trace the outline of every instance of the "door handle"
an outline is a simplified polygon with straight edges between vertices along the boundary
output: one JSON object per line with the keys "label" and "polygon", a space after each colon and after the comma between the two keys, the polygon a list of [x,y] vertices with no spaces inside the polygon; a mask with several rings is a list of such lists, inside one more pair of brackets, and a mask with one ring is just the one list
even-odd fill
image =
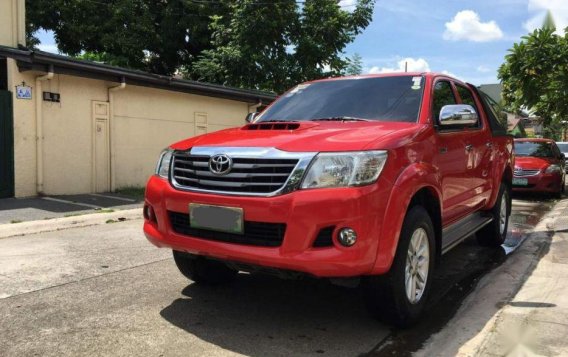
{"label": "door handle", "polygon": [[473,149],[473,145],[471,144],[469,144],[465,146],[465,150],[469,152],[470,151]]}
{"label": "door handle", "polygon": [[487,142],[486,145],[487,148],[492,148],[493,147],[493,143],[491,142]]}

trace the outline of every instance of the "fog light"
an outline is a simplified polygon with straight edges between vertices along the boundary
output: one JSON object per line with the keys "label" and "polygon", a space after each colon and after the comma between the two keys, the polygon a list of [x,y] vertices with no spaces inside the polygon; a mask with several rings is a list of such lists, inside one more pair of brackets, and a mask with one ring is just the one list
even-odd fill
{"label": "fog light", "polygon": [[149,205],[145,205],[143,209],[143,216],[148,220],[154,222],[156,222],[156,219],[155,214],[153,208]]}
{"label": "fog light", "polygon": [[348,247],[353,246],[356,242],[357,238],[357,234],[356,233],[353,229],[349,228],[342,228],[339,232],[338,236],[338,240],[341,245]]}

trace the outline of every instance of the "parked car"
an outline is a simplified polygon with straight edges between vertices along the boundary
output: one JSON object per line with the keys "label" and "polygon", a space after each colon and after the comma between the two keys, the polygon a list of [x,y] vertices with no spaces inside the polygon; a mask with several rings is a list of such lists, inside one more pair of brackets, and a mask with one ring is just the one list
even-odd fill
{"label": "parked car", "polygon": [[513,141],[497,118],[499,110],[488,104],[486,97],[473,86],[441,74],[423,73],[404,73],[325,79],[298,85],[283,95],[258,116],[250,115],[248,125],[190,138],[173,144],[161,154],[156,172],[147,183],[144,211],[144,232],[152,244],[173,250],[174,259],[181,273],[197,283],[217,284],[231,280],[240,271],[271,273],[283,277],[316,276],[344,284],[361,282],[371,314],[401,326],[411,325],[422,314],[432,282],[433,268],[441,255],[475,232],[481,245],[500,246],[505,239],[511,210],[512,158]]}
{"label": "parked car", "polygon": [[564,193],[565,187],[565,155],[560,150],[555,142],[551,139],[531,138],[515,139],[515,146],[514,150],[515,156],[515,165],[513,181],[513,190],[523,192],[537,192],[552,193],[559,197]]}
{"label": "parked car", "polygon": [[568,174],[568,142],[556,142],[557,145],[560,151],[564,154],[565,158],[565,170]]}

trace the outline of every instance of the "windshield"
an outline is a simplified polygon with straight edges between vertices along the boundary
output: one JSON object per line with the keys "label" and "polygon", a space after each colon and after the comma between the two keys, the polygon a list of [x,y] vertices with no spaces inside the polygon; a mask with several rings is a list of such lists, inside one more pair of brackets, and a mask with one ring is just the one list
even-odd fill
{"label": "windshield", "polygon": [[553,157],[552,143],[548,142],[515,142],[514,150],[516,155],[519,156],[547,157]]}
{"label": "windshield", "polygon": [[379,77],[344,79],[301,84],[286,93],[262,114],[258,122],[272,121],[341,120],[364,120],[417,122],[423,90],[423,76],[394,76],[392,77]]}
{"label": "windshield", "polygon": [[568,153],[568,143],[557,143],[558,148],[559,146],[560,151],[564,153]]}

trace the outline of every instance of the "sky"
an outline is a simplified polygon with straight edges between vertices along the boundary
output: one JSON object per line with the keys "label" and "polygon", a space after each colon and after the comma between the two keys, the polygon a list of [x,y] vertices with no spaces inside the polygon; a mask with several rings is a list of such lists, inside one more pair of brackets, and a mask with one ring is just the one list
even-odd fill
{"label": "sky", "polygon": [[[403,71],[406,63],[409,71],[433,71],[446,73],[476,85],[494,83],[498,83],[497,70],[503,62],[508,49],[524,35],[542,25],[547,10],[551,11],[558,29],[563,29],[568,26],[568,0],[377,0],[371,24],[345,49],[346,56],[352,56],[355,52],[363,57],[363,73],[374,73]],[[39,31],[38,36],[41,42],[40,49],[51,52],[58,52],[51,32]],[[356,0],[340,0],[340,5],[346,9],[352,9]]]}

